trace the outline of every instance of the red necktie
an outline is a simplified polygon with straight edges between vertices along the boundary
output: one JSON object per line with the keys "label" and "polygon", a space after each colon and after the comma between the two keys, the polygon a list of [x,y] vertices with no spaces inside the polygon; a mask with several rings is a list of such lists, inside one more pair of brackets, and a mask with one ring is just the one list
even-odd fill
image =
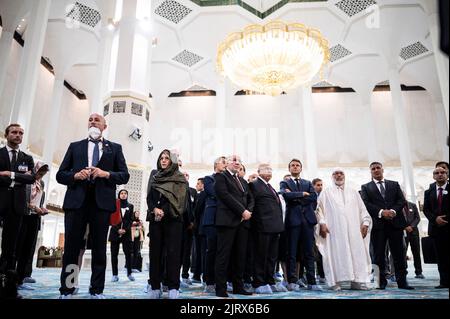
{"label": "red necktie", "polygon": [[441,186],[438,190],[438,213],[441,214],[442,212],[443,193],[443,189]]}

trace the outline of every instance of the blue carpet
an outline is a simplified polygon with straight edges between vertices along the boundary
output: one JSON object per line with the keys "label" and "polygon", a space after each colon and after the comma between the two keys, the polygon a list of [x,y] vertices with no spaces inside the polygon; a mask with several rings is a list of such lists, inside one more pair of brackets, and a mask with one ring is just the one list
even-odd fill
{"label": "blue carpet", "polygon": [[[386,290],[355,291],[344,289],[339,292],[334,292],[326,289],[321,292],[304,290],[297,292],[278,293],[271,295],[263,295],[243,296],[230,294],[231,299],[449,299],[449,289],[434,289],[439,283],[439,277],[436,265],[424,265],[424,274],[427,279],[414,279],[413,272],[408,278],[409,284],[417,289],[410,291],[397,289],[395,283],[389,283]],[[128,279],[125,272],[119,273],[120,281],[115,283],[110,282],[111,273],[108,269],[105,291],[105,296],[109,299],[146,299],[146,295],[144,291],[148,277],[148,272],[134,274],[136,281],[131,283]],[[59,297],[59,281],[60,269],[52,268],[45,269],[34,269],[33,276],[37,281],[37,283],[29,285],[36,289],[32,291],[20,291],[21,295],[27,299],[55,299]],[[201,284],[195,284],[190,288],[181,290],[180,299],[221,299],[209,294],[202,292]],[[88,291],[90,274],[88,270],[83,269],[80,275],[80,293],[73,299],[88,299],[89,295]],[[164,293],[163,298],[167,298],[167,293]],[[409,265],[409,270],[413,269],[412,265]]]}

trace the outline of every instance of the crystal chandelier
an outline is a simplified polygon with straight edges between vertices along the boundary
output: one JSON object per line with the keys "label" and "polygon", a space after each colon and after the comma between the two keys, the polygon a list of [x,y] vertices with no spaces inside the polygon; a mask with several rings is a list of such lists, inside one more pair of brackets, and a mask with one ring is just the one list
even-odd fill
{"label": "crystal chandelier", "polygon": [[241,32],[232,33],[219,45],[217,59],[217,67],[220,74],[228,78],[235,84],[243,89],[267,94],[272,96],[276,96],[287,90],[293,89],[312,80],[315,75],[328,63],[330,56],[328,41],[324,38],[319,30],[309,28],[302,24],[298,23],[287,24],[281,21],[273,21],[263,25],[249,25]]}

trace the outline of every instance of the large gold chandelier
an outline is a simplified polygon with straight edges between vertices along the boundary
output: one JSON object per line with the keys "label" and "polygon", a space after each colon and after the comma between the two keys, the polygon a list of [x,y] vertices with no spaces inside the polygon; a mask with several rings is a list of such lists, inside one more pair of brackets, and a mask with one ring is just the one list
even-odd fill
{"label": "large gold chandelier", "polygon": [[298,23],[287,24],[281,21],[273,21],[263,25],[254,24],[245,27],[243,31],[230,34],[219,46],[217,60],[218,71],[224,76],[229,78],[232,82],[243,89],[263,93],[274,96],[278,95],[285,91],[295,88],[312,80],[317,73],[328,63],[330,55],[328,43],[319,30],[309,28],[302,24]]}

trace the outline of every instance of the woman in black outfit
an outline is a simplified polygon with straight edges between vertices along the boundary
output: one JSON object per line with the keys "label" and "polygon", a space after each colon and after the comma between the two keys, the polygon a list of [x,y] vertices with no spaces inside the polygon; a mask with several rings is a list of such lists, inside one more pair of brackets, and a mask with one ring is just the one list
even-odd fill
{"label": "woman in black outfit", "polygon": [[[170,299],[177,299],[179,296],[182,234],[183,232],[183,214],[186,209],[189,187],[184,175],[179,171],[177,155],[165,149],[158,157],[157,170],[156,174],[150,177],[148,194],[147,199],[148,210],[150,214],[150,276],[148,282],[149,286],[147,290],[150,299],[157,299],[161,298],[161,290],[162,274],[166,275],[165,280],[168,286]],[[163,257],[165,257],[165,263],[161,262]],[[163,264],[165,265],[165,269],[161,269]]]}
{"label": "woman in black outfit", "polygon": [[118,257],[120,245],[122,243],[122,248],[125,255],[127,272],[128,279],[131,281],[135,281],[135,279],[132,275],[131,240],[131,226],[134,213],[134,206],[128,202],[128,190],[120,190],[118,197],[120,201],[121,215],[121,223],[115,226],[111,226],[109,237],[111,253],[112,270],[113,274],[112,278],[112,282],[116,282],[119,281],[118,272]]}
{"label": "woman in black outfit", "polygon": [[135,272],[142,272],[142,259],[141,252],[142,244],[145,238],[145,230],[144,226],[143,221],[140,220],[140,214],[137,210],[135,213],[134,211],[134,216],[131,227],[132,254],[132,262],[133,260],[132,271]]}

